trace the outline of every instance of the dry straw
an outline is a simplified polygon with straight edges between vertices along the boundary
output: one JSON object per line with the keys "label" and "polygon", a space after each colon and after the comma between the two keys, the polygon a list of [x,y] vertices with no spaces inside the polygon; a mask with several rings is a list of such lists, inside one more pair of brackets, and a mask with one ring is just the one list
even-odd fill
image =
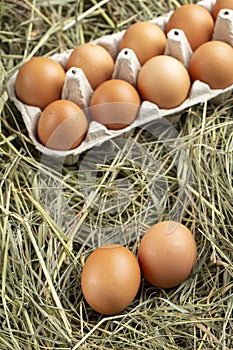
{"label": "dry straw", "polygon": [[[123,230],[134,222],[133,240],[126,235],[125,242],[136,255],[140,235],[153,221],[168,219],[175,202],[178,208],[182,208],[179,193],[180,184],[177,177],[179,160],[178,153],[170,150],[147,130],[133,130],[125,140],[125,148],[130,140],[141,145],[160,166],[153,174],[118,151],[110,161],[98,164],[98,177],[94,191],[88,201],[79,183],[86,176],[79,164],[70,167],[62,167],[62,171],[52,173],[46,163],[41,166],[41,156],[34,148],[28,136],[20,115],[8,99],[6,85],[9,78],[24,61],[35,55],[49,55],[74,47],[79,43],[121,30],[136,20],[144,20],[167,12],[184,2],[172,1],[129,0],[125,1],[23,0],[7,0],[0,3],[0,71],[0,175],[0,252],[1,256],[0,313],[0,350],[84,349],[171,350],[185,349],[190,350],[233,349],[233,263],[233,135],[232,98],[216,106],[210,102],[195,106],[185,111],[175,126],[180,141],[176,146],[176,151],[185,147],[190,166],[185,169],[184,177],[189,174],[191,180],[186,183],[184,194],[189,203],[180,217],[183,223],[189,227],[195,236],[198,248],[198,261],[191,276],[181,285],[170,290],[159,290],[143,281],[135,301],[121,314],[111,317],[104,317],[91,310],[84,300],[80,288],[80,273],[86,257],[92,250],[97,241],[93,238],[109,226]],[[133,189],[130,199],[123,208],[120,201],[118,208],[116,193],[112,190],[120,178],[125,178]],[[158,175],[162,178],[165,191],[160,192],[159,211],[155,211],[155,217],[148,204],[148,198],[158,204],[156,195],[150,193],[150,183],[158,183]],[[55,200],[51,187],[46,191],[41,191],[41,184],[49,180],[49,184],[62,188],[62,197]],[[109,206],[115,202],[114,210]],[[83,238],[77,242],[77,235]]]}

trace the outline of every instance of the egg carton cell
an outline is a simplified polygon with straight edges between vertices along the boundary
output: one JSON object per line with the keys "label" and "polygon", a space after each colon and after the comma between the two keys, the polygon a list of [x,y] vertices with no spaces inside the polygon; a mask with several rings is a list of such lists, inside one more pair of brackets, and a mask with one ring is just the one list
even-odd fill
{"label": "egg carton cell", "polygon": [[[58,159],[68,165],[74,164],[82,153],[111,139],[119,136],[124,137],[131,130],[136,127],[141,127],[148,123],[158,120],[165,117],[171,122],[177,121],[182,111],[193,105],[210,100],[219,103],[232,94],[233,84],[224,89],[211,89],[209,85],[198,80],[194,81],[191,86],[188,97],[182,104],[177,107],[169,109],[159,108],[158,105],[148,101],[142,101],[136,118],[131,124],[124,128],[119,130],[110,130],[103,125],[91,119],[90,114],[90,101],[93,94],[93,90],[89,82],[81,68],[71,67],[66,73],[62,94],[61,98],[73,101],[86,113],[89,119],[89,126],[87,134],[84,140],[77,148],[66,151],[57,151],[46,147],[39,142],[37,136],[37,126],[42,110],[37,107],[26,105],[18,99],[15,93],[15,83],[18,72],[17,70],[8,83],[8,88],[9,96],[21,114],[27,129],[30,138],[37,149],[44,155],[53,159]],[[134,86],[136,86],[138,74],[142,68],[137,57],[133,50],[129,48],[124,48],[119,53],[119,45],[125,31],[122,31],[114,34],[101,37],[93,41],[92,43],[101,45],[109,52],[115,62],[112,78],[125,80]],[[164,54],[176,58],[188,68],[193,51],[189,42],[183,31],[180,29],[173,28],[168,33]],[[212,39],[223,41],[233,46],[233,10],[224,9],[219,12],[214,28]],[[173,13],[172,11],[164,15],[153,19],[149,22],[156,24],[164,31],[167,23]],[[58,62],[65,68],[67,61],[73,50],[68,50],[60,54],[56,54],[50,57]],[[198,3],[211,12],[216,1],[204,0]]]}

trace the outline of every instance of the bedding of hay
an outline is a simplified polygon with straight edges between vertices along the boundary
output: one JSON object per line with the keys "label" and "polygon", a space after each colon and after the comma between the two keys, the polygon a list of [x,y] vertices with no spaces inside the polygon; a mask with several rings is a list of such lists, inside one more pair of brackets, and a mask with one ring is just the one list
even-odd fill
{"label": "bedding of hay", "polygon": [[[218,104],[210,102],[197,105],[183,112],[181,118],[170,127],[177,132],[176,139],[159,138],[150,130],[140,129],[131,131],[124,140],[122,148],[115,140],[110,143],[116,153],[105,162],[102,158],[98,159],[98,168],[93,179],[90,168],[99,153],[86,152],[74,166],[63,166],[54,173],[45,163],[29,138],[20,114],[8,98],[6,86],[8,80],[24,61],[36,55],[49,55],[74,47],[78,44],[122,30],[135,21],[148,19],[163,14],[185,2],[173,0],[121,0],[117,1],[75,0],[6,0],[0,2],[0,219],[1,282],[0,287],[0,350],[84,349],[171,350],[185,349],[190,350],[233,349],[233,228],[233,138],[232,97]],[[189,227],[196,239],[198,251],[197,263],[190,277],[179,286],[166,290],[153,287],[143,279],[137,297],[125,311],[113,316],[103,316],[93,311],[84,300],[80,287],[80,276],[85,259],[92,250],[111,236],[111,232],[121,233],[121,242],[127,246],[136,254],[141,235],[152,224],[160,220],[169,219],[172,215]],[[185,165],[180,154],[184,150],[188,161],[179,182],[179,166]],[[133,144],[135,153],[126,153]],[[140,150],[146,150],[147,158],[140,154]],[[41,189],[41,183],[47,186],[46,191]]]}

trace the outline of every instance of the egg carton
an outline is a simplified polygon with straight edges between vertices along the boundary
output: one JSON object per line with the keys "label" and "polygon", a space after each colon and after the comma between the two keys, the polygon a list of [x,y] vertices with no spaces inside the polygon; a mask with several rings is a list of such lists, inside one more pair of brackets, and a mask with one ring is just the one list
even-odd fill
{"label": "egg carton", "polygon": [[[121,130],[110,130],[96,121],[90,121],[89,128],[85,139],[77,148],[67,151],[59,151],[50,149],[44,146],[38,141],[37,134],[37,125],[41,112],[40,108],[24,104],[15,96],[15,83],[18,72],[17,70],[8,83],[8,90],[9,96],[21,114],[27,129],[29,136],[36,148],[43,154],[54,159],[57,159],[64,164],[71,165],[77,162],[80,154],[113,138],[125,135],[131,130],[137,127],[141,127],[146,124],[164,117],[168,118],[172,122],[178,119],[182,112],[191,106],[211,100],[218,103],[229,97],[232,94],[233,84],[225,89],[212,89],[206,84],[200,81],[195,81],[192,85],[188,98],[182,104],[176,108],[170,109],[161,109],[156,105],[147,101],[142,102],[135,120],[132,124]],[[118,54],[118,49],[120,41],[125,31],[124,30],[114,34],[101,37],[91,42],[104,46],[115,60],[115,66],[112,78],[125,80],[135,86],[138,74],[141,68],[141,66],[133,50],[125,48]],[[66,76],[61,98],[70,100],[76,103],[84,110],[88,110],[90,101],[93,91],[83,71],[79,68],[72,67],[66,72]],[[165,54],[175,57],[187,67],[192,54],[192,50],[186,37],[183,31],[178,29],[172,29],[167,36],[167,41],[165,50]],[[221,10],[215,23],[213,35],[213,40],[220,40],[233,45],[233,11],[229,10]],[[65,67],[72,50],[68,50],[61,53],[50,57]],[[151,19],[151,22],[156,24],[165,30],[165,26],[173,12],[172,11],[164,15]],[[203,6],[211,13],[215,0],[205,0],[198,3]]]}

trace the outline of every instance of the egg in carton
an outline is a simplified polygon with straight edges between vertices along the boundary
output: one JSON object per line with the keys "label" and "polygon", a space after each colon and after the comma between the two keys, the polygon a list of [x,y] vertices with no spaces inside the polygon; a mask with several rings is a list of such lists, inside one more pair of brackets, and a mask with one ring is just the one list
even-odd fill
{"label": "egg in carton", "polygon": [[[38,120],[41,114],[41,109],[37,107],[27,105],[21,102],[16,96],[14,87],[18,71],[9,79],[8,88],[9,96],[21,114],[32,142],[39,151],[47,157],[61,161],[67,165],[71,165],[77,162],[80,154],[113,138],[125,135],[131,130],[137,127],[141,127],[146,124],[165,117],[172,122],[176,121],[184,110],[196,104],[211,100],[217,103],[221,102],[231,94],[233,86],[230,86],[224,89],[211,89],[209,85],[198,80],[193,82],[188,97],[182,104],[175,108],[167,109],[160,108],[155,104],[147,101],[143,101],[140,106],[137,116],[133,123],[121,130],[109,130],[103,125],[90,119],[89,128],[85,139],[77,148],[66,151],[59,151],[47,148],[38,141],[37,134],[37,128]],[[91,42],[103,46],[111,55],[115,61],[114,71],[112,77],[114,79],[121,79],[126,81],[135,86],[141,67],[136,55],[133,50],[126,48],[119,52],[119,44],[123,36],[125,31],[122,31],[114,34],[101,37]],[[84,111],[88,111],[93,90],[84,73],[81,68],[71,67],[67,72],[61,98],[73,101]],[[179,29],[171,29],[167,35],[167,40],[164,54],[176,58],[187,67],[193,52],[189,43],[183,31]],[[233,10],[221,10],[216,20],[212,39],[222,41],[233,45]],[[156,24],[165,31],[166,24],[173,12],[173,11],[153,19],[149,22]],[[68,50],[60,54],[56,54],[50,57],[65,67],[72,50]],[[215,0],[209,1],[205,0],[198,3],[203,6],[211,13]]]}

